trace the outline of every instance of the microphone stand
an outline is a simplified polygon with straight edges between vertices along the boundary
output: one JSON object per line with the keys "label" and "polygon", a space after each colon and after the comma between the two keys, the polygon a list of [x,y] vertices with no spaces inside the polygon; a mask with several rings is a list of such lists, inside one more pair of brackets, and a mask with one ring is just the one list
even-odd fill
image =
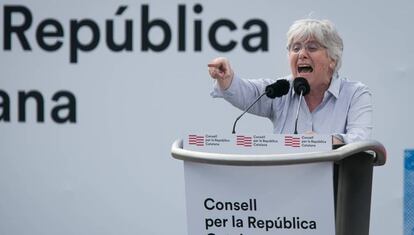
{"label": "microphone stand", "polygon": [[264,95],[268,93],[265,91],[246,109],[245,110],[241,115],[237,117],[233,125],[232,134],[236,134],[235,130],[236,124],[241,117],[256,103],[258,102],[260,98],[264,96]]}
{"label": "microphone stand", "polygon": [[301,93],[300,94],[298,106],[296,114],[295,127],[294,134],[298,134],[297,128],[299,113],[300,108],[301,104],[301,102],[303,95],[303,91],[304,93],[303,89],[301,89]]}

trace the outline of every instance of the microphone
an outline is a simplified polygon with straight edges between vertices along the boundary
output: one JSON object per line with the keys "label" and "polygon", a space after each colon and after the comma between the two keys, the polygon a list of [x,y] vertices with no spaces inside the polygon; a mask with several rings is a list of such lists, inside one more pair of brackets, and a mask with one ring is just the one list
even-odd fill
{"label": "microphone", "polygon": [[251,107],[255,104],[265,95],[270,98],[273,99],[277,97],[281,97],[289,92],[290,84],[286,79],[280,79],[282,80],[278,80],[274,83],[267,86],[266,87],[264,92],[246,109],[244,111],[241,115],[237,117],[233,125],[232,134],[236,134],[235,130],[236,124],[241,117],[247,112],[249,111]]}
{"label": "microphone", "polygon": [[272,84],[267,86],[265,89],[266,94],[269,98],[273,99],[277,97],[282,97],[282,96],[287,94],[289,90],[290,86],[290,84],[287,80],[283,79],[281,80],[279,80]]}
{"label": "microphone", "polygon": [[302,97],[307,95],[310,91],[310,87],[308,82],[305,78],[301,77],[298,77],[294,79],[293,84],[295,93],[299,95],[299,101],[296,116],[295,123],[295,127],[294,134],[298,134],[297,130],[297,126],[298,120]]}

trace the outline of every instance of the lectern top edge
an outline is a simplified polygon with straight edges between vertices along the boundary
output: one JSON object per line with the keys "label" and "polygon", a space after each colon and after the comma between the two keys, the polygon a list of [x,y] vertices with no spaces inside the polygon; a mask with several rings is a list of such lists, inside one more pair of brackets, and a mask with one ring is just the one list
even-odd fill
{"label": "lectern top edge", "polygon": [[371,151],[375,153],[371,156],[374,158],[373,164],[377,166],[384,165],[386,161],[386,151],[384,146],[378,141],[372,140],[351,143],[334,150],[323,152],[316,152],[281,154],[257,154],[252,155],[240,154],[234,154],[212,153],[200,152],[183,149],[183,139],[178,139],[172,144],[171,153],[173,158],[181,160],[188,161],[211,164],[226,165],[253,166],[280,165],[284,165],[308,163],[322,162],[329,161],[333,162],[338,161],[358,153],[366,151]]}

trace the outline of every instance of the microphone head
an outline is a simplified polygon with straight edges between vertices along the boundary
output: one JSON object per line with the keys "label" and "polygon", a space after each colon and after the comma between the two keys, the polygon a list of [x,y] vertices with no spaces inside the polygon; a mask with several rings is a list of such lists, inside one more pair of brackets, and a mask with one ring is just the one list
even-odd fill
{"label": "microphone head", "polygon": [[298,77],[294,79],[293,84],[295,93],[299,95],[302,93],[303,96],[307,95],[310,91],[310,87],[308,82],[305,78],[301,77]]}
{"label": "microphone head", "polygon": [[277,97],[281,97],[289,92],[290,85],[289,81],[288,81],[284,79],[280,79],[282,80],[278,80],[274,83],[267,86],[265,90],[266,94],[266,96],[272,99],[276,98]]}

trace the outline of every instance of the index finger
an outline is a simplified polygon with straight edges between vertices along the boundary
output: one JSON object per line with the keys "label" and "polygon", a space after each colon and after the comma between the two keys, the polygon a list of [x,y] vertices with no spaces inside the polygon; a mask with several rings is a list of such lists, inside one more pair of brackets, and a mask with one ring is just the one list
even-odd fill
{"label": "index finger", "polygon": [[210,63],[209,62],[208,67],[219,68],[222,66],[220,64],[216,64]]}

